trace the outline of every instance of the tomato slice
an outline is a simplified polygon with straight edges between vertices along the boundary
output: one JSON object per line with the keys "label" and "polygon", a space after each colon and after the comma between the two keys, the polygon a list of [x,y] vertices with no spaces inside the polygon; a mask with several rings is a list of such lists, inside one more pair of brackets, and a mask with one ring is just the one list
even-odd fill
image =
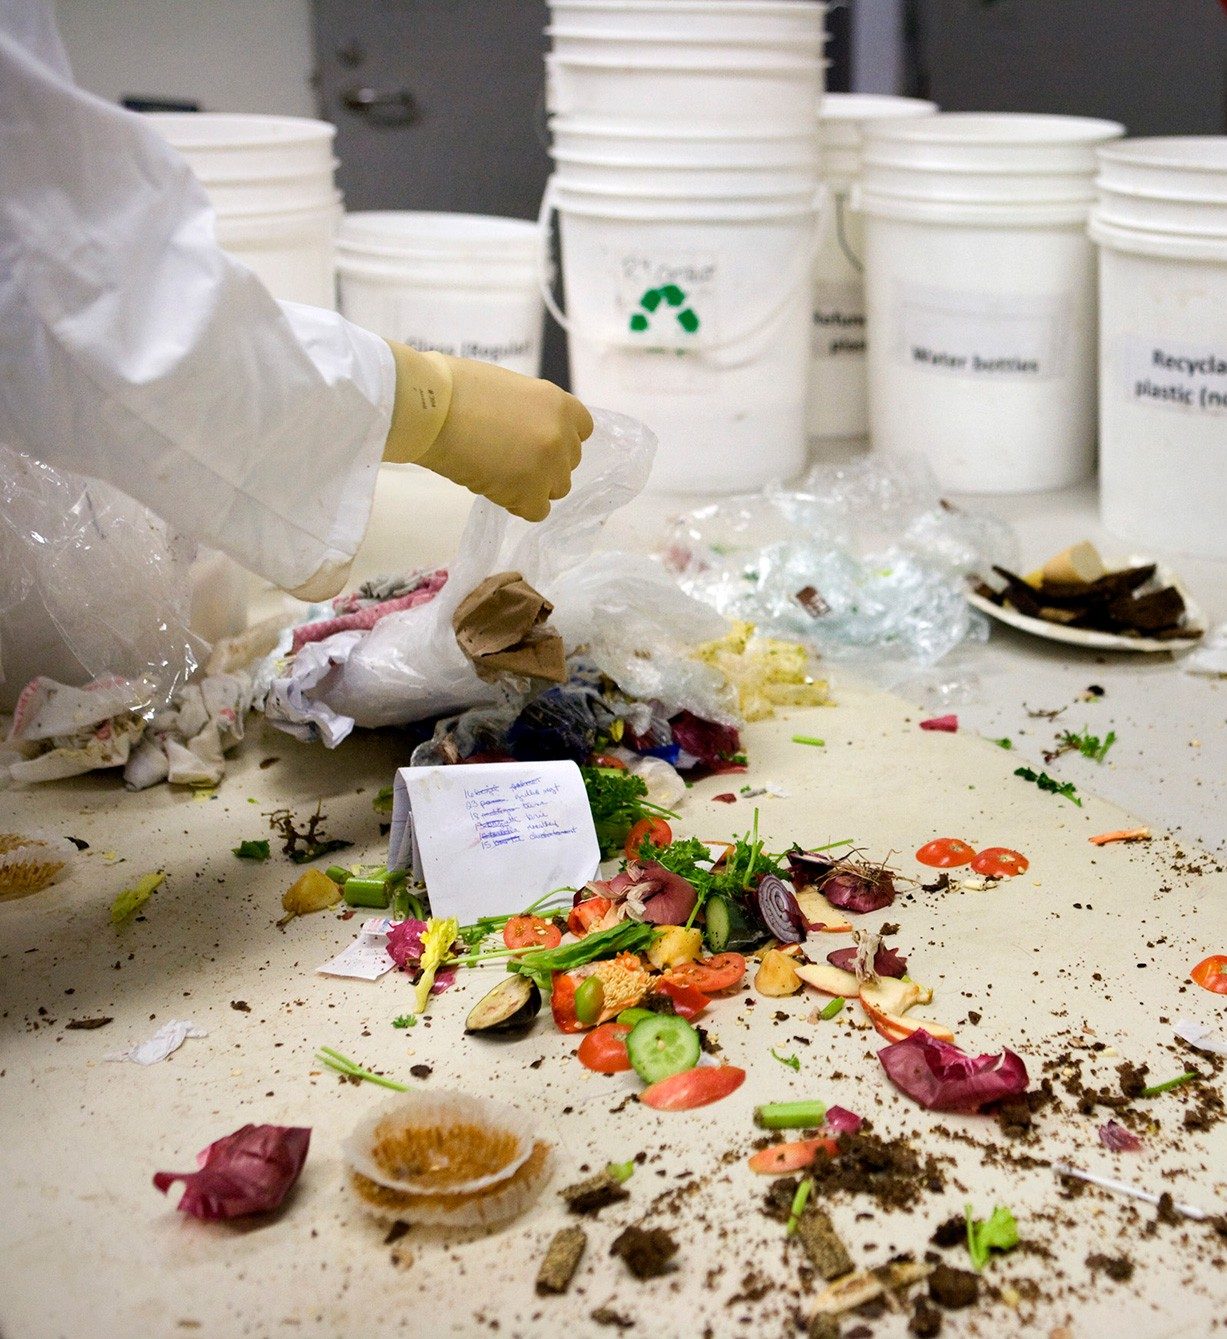
{"label": "tomato slice", "polygon": [[978,874],[994,877],[1012,877],[1025,873],[1029,867],[1029,860],[1022,854],[1009,848],[999,847],[990,847],[979,852],[971,862],[971,869]]}
{"label": "tomato slice", "polygon": [[621,759],[609,754],[602,753],[593,756],[590,766],[600,769],[627,771],[627,766]]}
{"label": "tomato slice", "polygon": [[955,838],[939,838],[927,842],[916,851],[915,857],[918,862],[930,867],[945,869],[966,865],[972,861],[976,854],[975,849],[963,840]]}
{"label": "tomato slice", "polygon": [[565,1033],[573,1033],[584,1031],[585,1027],[578,1019],[575,1009],[575,998],[577,986],[575,980],[566,973],[558,972],[552,976],[551,1008],[555,1023],[559,1030]]}
{"label": "tomato slice", "polygon": [[746,972],[746,959],[740,953],[726,952],[706,959],[670,968],[665,974],[666,979],[674,983],[692,987],[701,992],[711,994],[730,989],[740,983]]}
{"label": "tomato slice", "polygon": [[660,818],[648,817],[639,820],[631,828],[627,836],[624,849],[625,857],[630,861],[638,859],[641,846],[649,839],[656,846],[669,845],[673,839],[672,831],[668,823]]}
{"label": "tomato slice", "polygon": [[602,919],[612,906],[610,899],[598,895],[587,899],[574,906],[567,917],[568,929],[577,937],[582,938]]}
{"label": "tomato slice", "polygon": [[578,1048],[577,1055],[580,1062],[585,1068],[598,1073],[611,1074],[630,1070],[631,1065],[625,1040],[631,1030],[630,1026],[615,1022],[607,1022],[586,1035]]}
{"label": "tomato slice", "polygon": [[748,1163],[751,1170],[763,1174],[776,1176],[788,1174],[812,1165],[820,1149],[832,1158],[838,1154],[837,1140],[826,1135],[806,1140],[776,1144],[758,1151],[749,1158]]}
{"label": "tomato slice", "polygon": [[1213,955],[1200,962],[1192,969],[1190,976],[1194,983],[1205,989],[1215,993],[1227,994],[1227,955]]}
{"label": "tomato slice", "polygon": [[512,916],[506,924],[503,933],[504,942],[509,949],[518,950],[556,947],[561,943],[562,935],[558,927],[541,917],[532,915]]}
{"label": "tomato slice", "polygon": [[656,989],[670,997],[673,1001],[676,1014],[690,1021],[702,1014],[710,1002],[708,997],[692,985],[674,980],[666,974],[656,984]]}
{"label": "tomato slice", "polygon": [[673,1075],[645,1089],[640,1095],[640,1102],[655,1109],[665,1111],[680,1111],[694,1109],[723,1099],[742,1085],[746,1076],[745,1070],[731,1065],[718,1066],[701,1066]]}

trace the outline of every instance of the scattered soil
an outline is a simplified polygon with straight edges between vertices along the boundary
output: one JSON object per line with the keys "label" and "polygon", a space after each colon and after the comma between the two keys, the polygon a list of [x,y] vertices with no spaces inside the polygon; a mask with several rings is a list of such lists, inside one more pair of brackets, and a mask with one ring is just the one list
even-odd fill
{"label": "scattered soil", "polygon": [[926,1194],[941,1192],[945,1186],[945,1178],[937,1160],[930,1154],[920,1154],[906,1138],[887,1140],[878,1136],[866,1125],[859,1132],[839,1136],[839,1155],[833,1159],[821,1153],[810,1170],[819,1200],[842,1193],[870,1195],[882,1208],[911,1208]]}
{"label": "scattered soil", "polygon": [[643,1280],[660,1277],[673,1269],[672,1260],[678,1249],[678,1244],[669,1232],[661,1228],[644,1229],[630,1225],[615,1239],[611,1247],[610,1254],[622,1258],[631,1272],[637,1279]]}
{"label": "scattered soil", "polygon": [[590,1314],[590,1318],[598,1325],[624,1330],[631,1329],[635,1324],[634,1320],[621,1314],[606,1305],[593,1310]]}
{"label": "scattered soil", "polygon": [[916,1301],[913,1313],[908,1325],[909,1332],[921,1339],[932,1339],[940,1333],[942,1326],[942,1313],[923,1296],[919,1296]]}
{"label": "scattered soil", "polygon": [[940,1306],[947,1309],[960,1309],[972,1305],[979,1299],[980,1281],[977,1275],[969,1271],[953,1268],[943,1263],[936,1266],[929,1278],[929,1297]]}
{"label": "scattered soil", "polygon": [[1132,1278],[1134,1271],[1134,1262],[1126,1256],[1111,1256],[1101,1253],[1093,1253],[1087,1256],[1085,1263],[1092,1274],[1102,1273],[1115,1282],[1127,1282]]}
{"label": "scattered soil", "polygon": [[565,1188],[559,1192],[571,1213],[583,1215],[595,1215],[604,1207],[629,1198],[629,1193],[621,1183],[605,1170],[582,1181]]}
{"label": "scattered soil", "polygon": [[937,1227],[930,1238],[932,1244],[944,1249],[950,1248],[964,1244],[967,1238],[967,1230],[965,1218],[958,1215],[953,1215]]}

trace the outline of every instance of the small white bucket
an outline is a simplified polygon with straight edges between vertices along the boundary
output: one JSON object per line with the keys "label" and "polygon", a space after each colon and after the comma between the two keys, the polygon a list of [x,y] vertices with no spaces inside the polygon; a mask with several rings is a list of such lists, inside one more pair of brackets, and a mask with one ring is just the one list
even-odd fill
{"label": "small white bucket", "polygon": [[331,308],[336,306],[333,246],[340,208],[334,181],[335,160],[332,149],[336,129],[328,123],[302,118],[216,113],[152,113],[147,122],[182,154],[207,193],[216,214],[218,244],[252,269],[275,298]]}
{"label": "small white bucket", "polygon": [[580,59],[546,55],[546,111],[570,117],[618,118],[631,125],[761,128],[779,133],[812,127],[823,89],[825,64],[822,60],[712,51],[707,59],[696,57],[686,64],[635,56],[628,47],[627,54]]}
{"label": "small white bucket", "polygon": [[1095,457],[1095,257],[1085,229],[1090,207],[1087,189],[1066,189],[1081,164],[1093,164],[1095,146],[1121,133],[1121,126],[1083,118],[1000,114],[940,114],[909,122],[889,122],[870,128],[860,200],[865,214],[865,257],[870,415],[874,449],[890,453],[919,453],[928,460],[942,487],[977,493],[1029,492],[1068,486],[1089,474]]}
{"label": "small white bucket", "polygon": [[526,375],[539,375],[543,307],[537,284],[538,232],[533,222],[488,216],[380,211],[348,215],[342,224],[336,249],[341,308],[346,317],[378,334],[416,347],[495,363]]}
{"label": "small white bucket", "polygon": [[549,0],[552,22],[574,33],[616,35],[632,39],[653,38],[677,32],[679,26],[695,40],[775,43],[784,40],[803,41],[821,36],[824,31],[826,5],[808,0]]}
{"label": "small white bucket", "polygon": [[[1155,226],[1132,228],[1117,224],[1116,193],[1092,214],[1090,234],[1099,245],[1100,289],[1100,508],[1103,525],[1133,545],[1172,550],[1210,559],[1227,559],[1227,474],[1223,463],[1227,438],[1227,234],[1196,235],[1171,215],[1175,195],[1220,196],[1227,171],[1227,138],[1203,139],[1125,141],[1103,157],[1102,179],[1112,178],[1134,201],[1140,218],[1149,216]],[[1162,208],[1141,190],[1163,189]]]}
{"label": "small white bucket", "polygon": [[762,200],[688,200],[669,197],[629,199],[616,194],[578,193],[551,181],[542,207],[543,237],[553,208],[558,212],[568,316],[546,294],[549,307],[569,332],[572,386],[581,399],[629,413],[647,423],[661,440],[649,487],[662,492],[731,492],[794,476],[804,467],[810,275],[817,234],[816,193]]}
{"label": "small white bucket", "polygon": [[780,166],[817,170],[820,153],[817,120],[799,130],[779,132],[730,127],[713,130],[700,125],[660,127],[649,124],[628,124],[622,119],[573,118],[557,116],[550,123],[555,154],[581,154],[611,162],[633,162],[647,168],[682,166],[693,168],[753,167],[764,162]]}
{"label": "small white bucket", "polygon": [[814,297],[808,431],[812,448],[826,443],[828,455],[837,440],[851,447],[868,434],[862,223],[859,215],[849,207],[849,195],[861,176],[861,158],[867,124],[878,120],[932,115],[937,105],[917,99],[863,94],[829,94],[823,99],[820,116],[821,167],[831,199],[814,268]]}

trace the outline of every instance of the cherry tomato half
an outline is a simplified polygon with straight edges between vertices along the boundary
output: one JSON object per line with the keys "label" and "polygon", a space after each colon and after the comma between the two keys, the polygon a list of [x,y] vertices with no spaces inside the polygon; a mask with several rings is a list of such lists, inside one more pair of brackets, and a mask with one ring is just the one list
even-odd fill
{"label": "cherry tomato half", "polygon": [[726,952],[700,961],[683,964],[669,969],[665,974],[666,978],[673,983],[692,987],[708,995],[735,987],[743,979],[746,969],[746,960],[740,953]]}
{"label": "cherry tomato half", "polygon": [[506,924],[503,932],[504,942],[509,949],[518,950],[556,947],[561,943],[562,935],[557,926],[539,916],[521,915],[511,917]]}
{"label": "cherry tomato half", "polygon": [[978,874],[995,877],[1012,877],[1025,873],[1029,867],[1029,860],[1022,854],[1009,848],[997,847],[990,847],[979,852],[971,862],[971,869]]}
{"label": "cherry tomato half", "polygon": [[1212,955],[1199,963],[1192,969],[1190,976],[1194,983],[1207,990],[1221,994],[1227,994],[1227,955]]}
{"label": "cherry tomato half", "polygon": [[799,1141],[774,1144],[758,1151],[749,1158],[748,1165],[753,1172],[774,1176],[786,1175],[813,1165],[820,1149],[833,1159],[839,1152],[837,1140],[828,1136],[820,1136],[815,1138]]}
{"label": "cherry tomato half", "polygon": [[653,817],[641,819],[632,826],[626,839],[624,850],[627,860],[632,861],[638,859],[641,847],[647,839],[657,846],[668,846],[673,840],[672,830],[665,820]]}
{"label": "cherry tomato half", "polygon": [[594,896],[579,903],[570,910],[567,919],[568,929],[578,938],[584,937],[606,914],[612,906],[610,899],[600,896]]}
{"label": "cherry tomato half", "polygon": [[555,1023],[559,1030],[565,1033],[573,1033],[585,1030],[585,1026],[578,1019],[575,1008],[576,982],[571,976],[562,972],[553,973],[551,995],[551,1008]]}
{"label": "cherry tomato half", "polygon": [[597,1073],[610,1074],[627,1071],[631,1069],[626,1043],[626,1039],[631,1029],[628,1025],[615,1022],[607,1022],[586,1035],[578,1048],[577,1055],[580,1062],[584,1067]]}
{"label": "cherry tomato half", "polygon": [[919,863],[934,868],[947,869],[969,864],[976,855],[975,849],[963,840],[955,838],[939,838],[928,842],[918,849],[914,856]]}
{"label": "cherry tomato half", "polygon": [[645,1089],[640,1095],[640,1102],[657,1110],[678,1111],[693,1109],[722,1099],[740,1087],[746,1076],[745,1070],[731,1065],[717,1066],[700,1066],[671,1076]]}
{"label": "cherry tomato half", "polygon": [[667,975],[661,977],[657,985],[657,989],[672,999],[676,1013],[687,1020],[692,1020],[703,1013],[710,1001],[707,996],[692,985],[673,980]]}

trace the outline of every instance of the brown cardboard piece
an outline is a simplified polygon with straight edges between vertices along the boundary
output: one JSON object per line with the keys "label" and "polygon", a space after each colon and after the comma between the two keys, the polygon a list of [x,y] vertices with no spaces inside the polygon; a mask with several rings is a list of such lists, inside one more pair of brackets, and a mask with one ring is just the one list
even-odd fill
{"label": "brown cardboard piece", "polygon": [[491,574],[463,599],[453,615],[453,627],[459,645],[482,680],[489,682],[505,672],[559,683],[565,682],[568,676],[561,636],[546,624],[554,606],[528,584],[518,571]]}

